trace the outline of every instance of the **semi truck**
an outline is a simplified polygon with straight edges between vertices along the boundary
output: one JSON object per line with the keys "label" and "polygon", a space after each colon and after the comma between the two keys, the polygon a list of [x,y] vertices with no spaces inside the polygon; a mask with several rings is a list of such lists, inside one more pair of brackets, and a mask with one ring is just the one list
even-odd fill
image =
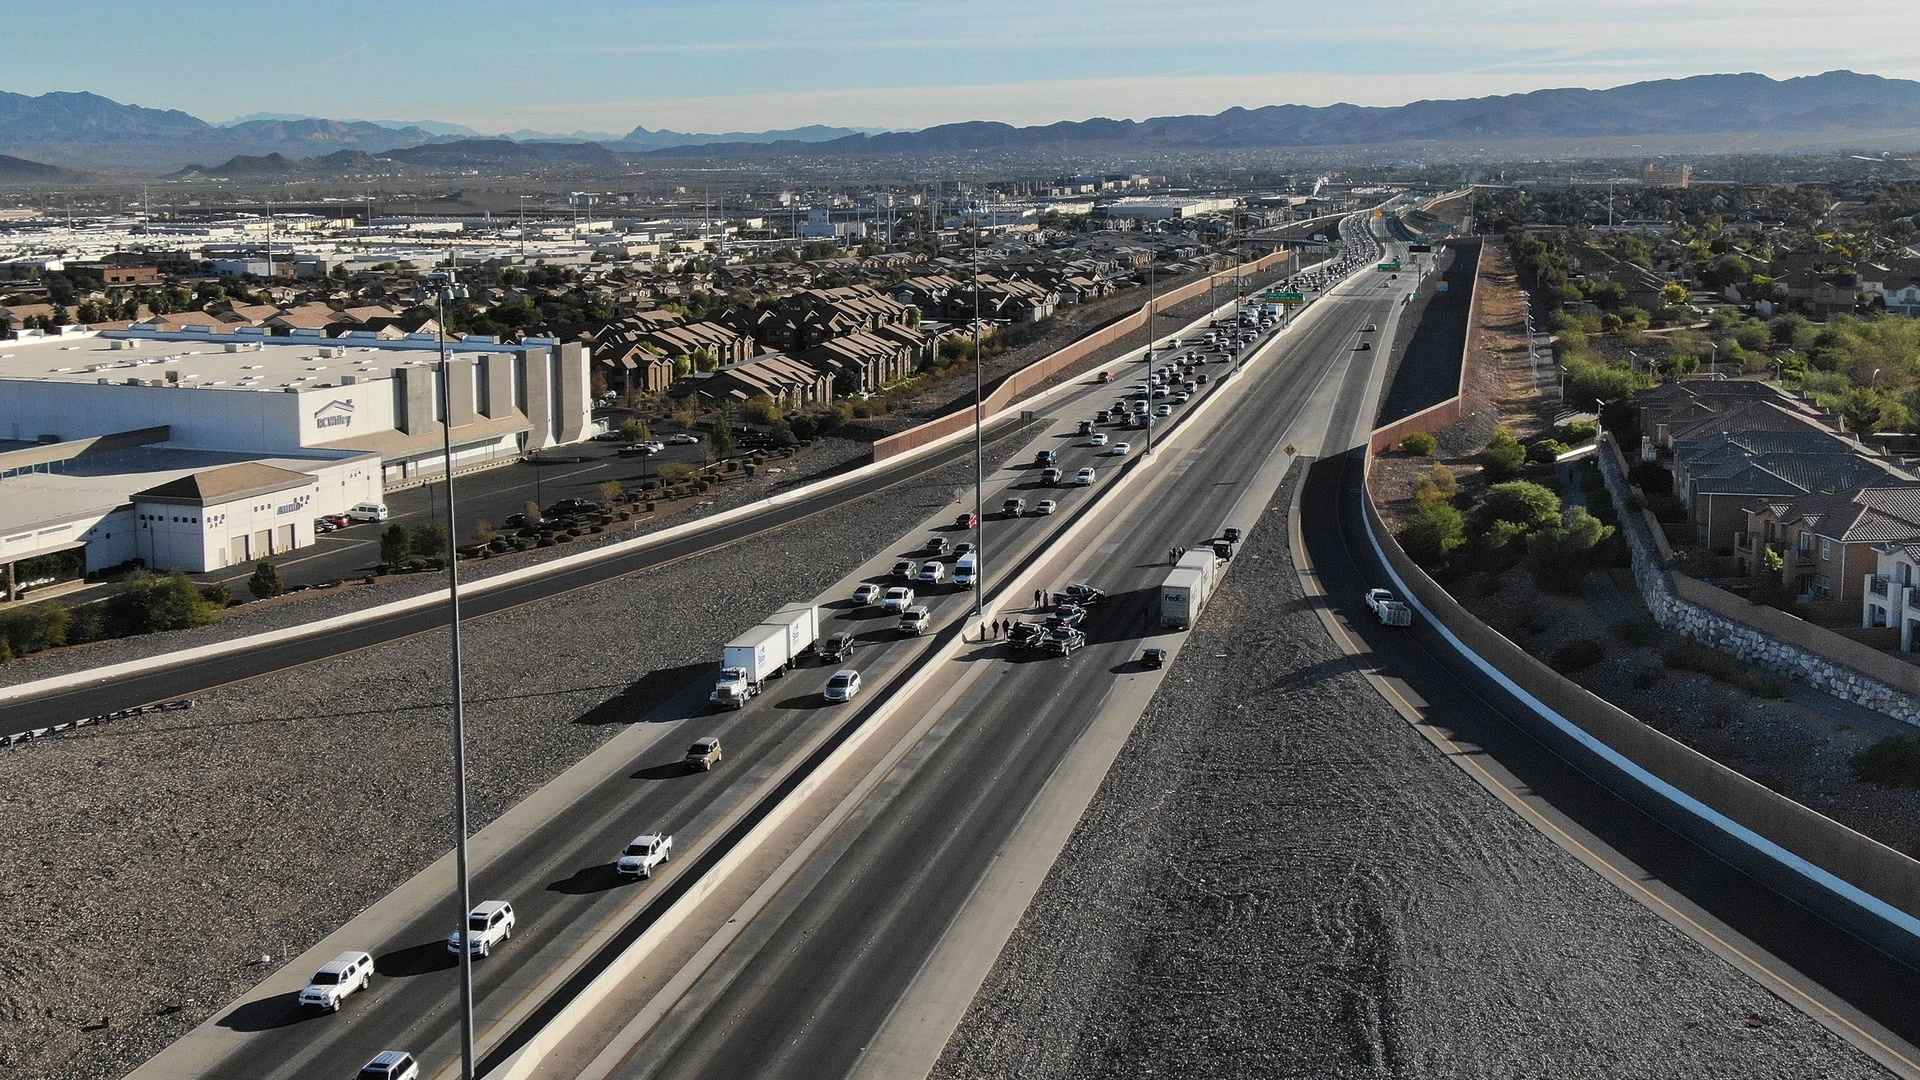
{"label": "semi truck", "polygon": [[1218,558],[1210,548],[1195,548],[1182,555],[1163,583],[1160,592],[1161,626],[1170,629],[1188,629],[1199,616],[1223,572],[1225,560]]}
{"label": "semi truck", "polygon": [[715,704],[737,709],[762,691],[765,681],[788,668],[815,643],[818,633],[818,611],[812,604],[796,603],[781,608],[766,621],[746,631],[723,647],[722,669],[708,700]]}

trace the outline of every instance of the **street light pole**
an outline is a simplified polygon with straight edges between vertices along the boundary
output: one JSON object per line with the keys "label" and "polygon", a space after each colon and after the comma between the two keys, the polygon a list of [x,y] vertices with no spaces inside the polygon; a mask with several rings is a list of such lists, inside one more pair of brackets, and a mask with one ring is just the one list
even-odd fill
{"label": "street light pole", "polygon": [[1149,240],[1149,285],[1150,289],[1148,315],[1146,322],[1147,338],[1143,359],[1145,370],[1144,383],[1147,395],[1147,408],[1145,414],[1145,438],[1143,456],[1151,456],[1153,451],[1154,402],[1153,397],[1153,352],[1156,334],[1157,302],[1157,285],[1153,245]]}
{"label": "street light pole", "polygon": [[976,568],[973,592],[974,596],[973,615],[977,622],[984,614],[985,573],[986,565],[984,546],[985,521],[984,506],[983,430],[984,414],[979,285],[979,221],[976,213],[972,240],[973,362],[975,389],[975,485],[976,491],[975,526],[976,530],[975,553]]}
{"label": "street light pole", "polygon": [[474,1007],[471,936],[467,915],[472,909],[469,859],[462,649],[457,558],[457,532],[451,444],[451,371],[446,345],[446,300],[455,287],[451,267],[437,293],[438,321],[439,374],[443,436],[443,462],[448,528],[447,556],[451,650],[452,716],[454,755],[457,919],[460,930],[460,980],[462,1080],[474,1080]]}

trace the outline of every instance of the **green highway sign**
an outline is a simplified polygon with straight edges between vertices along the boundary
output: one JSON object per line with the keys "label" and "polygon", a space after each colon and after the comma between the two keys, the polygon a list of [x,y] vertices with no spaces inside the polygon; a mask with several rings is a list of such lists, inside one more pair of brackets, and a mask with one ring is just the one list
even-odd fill
{"label": "green highway sign", "polygon": [[1265,301],[1272,303],[1289,303],[1296,304],[1304,302],[1304,295],[1299,292],[1285,292],[1269,291],[1264,294]]}
{"label": "green highway sign", "polygon": [[1395,260],[1393,261],[1379,263],[1377,267],[1378,271],[1399,271],[1402,267],[1401,261]]}

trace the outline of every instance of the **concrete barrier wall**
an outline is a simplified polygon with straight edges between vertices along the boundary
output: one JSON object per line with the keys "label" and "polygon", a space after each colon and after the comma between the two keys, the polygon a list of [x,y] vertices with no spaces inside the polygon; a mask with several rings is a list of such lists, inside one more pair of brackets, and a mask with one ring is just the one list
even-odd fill
{"label": "concrete barrier wall", "polygon": [[[989,416],[1032,394],[1051,378],[1096,352],[1147,326],[1148,312],[1144,304],[1140,309],[1014,372],[985,396],[985,412]],[[873,460],[879,462],[973,426],[974,410],[967,407],[873,442]],[[1231,285],[1236,275],[1231,271],[1215,273],[1164,293],[1158,299],[1158,305],[1168,308],[1198,296],[1222,283]],[[1241,265],[1241,274],[1262,272],[1292,258],[1292,252],[1278,251]]]}
{"label": "concrete barrier wall", "polygon": [[1768,789],[1654,729],[1559,674],[1471,614],[1408,558],[1388,531],[1370,497],[1364,507],[1368,524],[1393,568],[1427,610],[1468,647],[1534,698],[1642,769],[1722,815],[1829,874],[1910,915],[1920,916],[1920,862]]}
{"label": "concrete barrier wall", "polygon": [[1469,301],[1465,335],[1461,344],[1461,362],[1454,396],[1373,431],[1369,443],[1369,452],[1376,454],[1398,445],[1400,441],[1413,432],[1437,432],[1460,421],[1464,412],[1463,398],[1465,382],[1473,336],[1480,313],[1482,295],[1478,285],[1485,270],[1487,245],[1482,238],[1470,286],[1471,292]]}

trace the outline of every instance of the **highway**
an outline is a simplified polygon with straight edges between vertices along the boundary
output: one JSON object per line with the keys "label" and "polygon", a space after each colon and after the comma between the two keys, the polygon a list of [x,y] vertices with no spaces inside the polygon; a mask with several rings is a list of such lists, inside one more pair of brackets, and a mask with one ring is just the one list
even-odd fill
{"label": "highway", "polygon": [[[843,601],[857,581],[883,582],[894,559],[923,557],[918,540],[930,530],[965,540],[946,517],[879,555],[822,600],[822,634],[851,629],[860,642],[852,664],[862,671],[869,690],[852,706],[828,706],[819,694],[834,666],[799,666],[738,712],[715,714],[704,705],[705,683],[684,688],[673,699],[633,710],[641,747],[569,798],[563,811],[512,837],[501,855],[476,868],[473,897],[510,899],[520,920],[511,942],[474,966],[484,1049],[493,1062],[511,1050],[694,882],[698,872],[818,759],[881,704],[890,685],[905,679],[934,639],[904,637],[877,608],[855,608]],[[383,1048],[406,1046],[436,1068],[458,1059],[457,963],[442,943],[455,921],[436,891],[430,901],[361,919],[342,933],[377,957],[375,985],[333,1016],[305,1015],[276,981],[304,973],[281,973],[150,1064],[151,1075],[253,1078],[348,1074]],[[989,516],[995,581],[1060,533],[1079,504],[1100,497],[1141,450],[1141,432],[1110,429],[1110,438],[1134,442],[1130,458],[1113,457],[1071,437],[1074,424],[1125,391],[1091,383],[1053,403],[1051,425],[1024,429],[1015,421],[990,432],[992,438],[1028,437],[1058,448],[1066,472],[1091,464],[1099,473],[1095,486],[1038,489],[1034,468],[1019,460],[990,478],[987,506],[997,507],[1005,486],[1030,500],[1051,496],[1063,504],[1060,518]],[[681,541],[475,598],[466,610],[486,612],[679,558],[840,504],[972,451],[965,445],[809,500]],[[430,629],[443,619],[435,610],[244,656],[245,671],[229,660],[198,677],[221,682]],[[655,828],[676,833],[678,859],[652,883],[619,880],[611,863],[632,836]],[[689,773],[677,763],[687,743],[704,734],[721,737],[727,759],[715,773]],[[936,629],[959,618],[971,602],[966,593],[946,589],[920,599],[934,608]],[[1242,380],[1223,380],[1224,366],[1210,363],[1209,394],[1240,387]],[[1124,652],[1127,646],[1096,628],[1094,638]],[[1236,457],[1252,457],[1260,438],[1248,437]]]}
{"label": "highway", "polygon": [[[1169,545],[1194,546],[1226,521],[1256,475],[1296,425],[1355,427],[1377,352],[1354,352],[1362,325],[1385,322],[1400,294],[1364,279],[1326,301],[1311,321],[1238,386],[1243,397],[1192,450],[1162,450],[1176,455],[1122,526],[1074,576],[1110,593],[1088,626],[1089,648],[1064,660],[984,648],[972,662],[992,665],[944,715],[929,742],[916,748],[841,837],[767,909],[768,913],[659,1026],[612,1074],[621,1077],[839,1077],[851,1072],[1036,799],[1121,681],[1139,671],[1135,661],[1144,640],[1159,636],[1156,599]],[[1330,415],[1308,415],[1328,375],[1336,403]]]}

